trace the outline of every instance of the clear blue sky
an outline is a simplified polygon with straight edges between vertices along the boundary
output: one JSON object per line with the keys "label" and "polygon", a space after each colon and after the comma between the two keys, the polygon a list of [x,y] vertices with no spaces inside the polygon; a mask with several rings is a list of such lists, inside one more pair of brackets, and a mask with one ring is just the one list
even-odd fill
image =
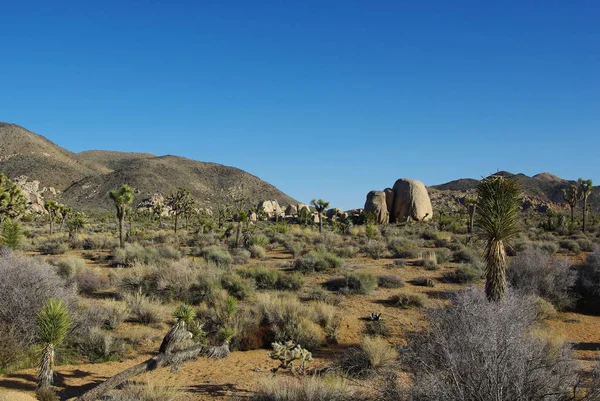
{"label": "clear blue sky", "polygon": [[41,1],[2,1],[0,15],[0,120],[17,123],[72,151],[104,149],[172,154],[239,167],[269,182],[303,202],[319,196],[342,208],[362,207],[367,191],[391,186],[400,177],[416,178],[430,186],[463,177],[477,178],[500,169],[532,175],[546,170],[565,178],[591,178],[600,185],[600,3],[596,1],[439,1],[435,2],[306,0],[290,1]]}

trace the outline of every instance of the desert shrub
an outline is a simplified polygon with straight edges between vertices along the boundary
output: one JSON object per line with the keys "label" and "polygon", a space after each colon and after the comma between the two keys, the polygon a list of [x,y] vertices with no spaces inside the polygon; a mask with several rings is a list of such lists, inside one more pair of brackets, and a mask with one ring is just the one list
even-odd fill
{"label": "desert shrub", "polygon": [[[531,298],[523,298],[510,293],[502,302],[488,302],[483,291],[472,289],[457,295],[450,307],[429,310],[428,317],[430,324],[427,329],[409,336],[409,347],[402,353],[414,375],[414,385],[409,400],[507,400],[568,400],[570,393],[570,388],[576,379],[576,364],[567,345],[557,344],[551,340],[534,336],[531,331],[536,319],[536,311]],[[461,376],[461,380],[453,379]]]}
{"label": "desert shrub", "polygon": [[50,388],[41,388],[37,390],[36,391],[36,399],[39,401],[60,401],[60,397],[56,394],[54,389]]}
{"label": "desert shrub", "polygon": [[323,329],[327,343],[332,344],[337,343],[341,321],[341,317],[334,306],[323,302],[315,302],[311,307],[314,321]]}
{"label": "desert shrub", "polygon": [[5,249],[0,251],[0,329],[5,333],[3,337],[3,344],[0,348],[0,359],[5,365],[0,367],[4,367],[16,361],[12,359],[9,344],[11,340],[23,351],[35,342],[37,331],[37,323],[36,314],[42,307],[45,302],[50,298],[63,300],[67,305],[71,305],[75,297],[75,288],[67,285],[55,272],[53,267],[36,258],[26,257]]}
{"label": "desert shrub", "polygon": [[544,251],[532,249],[528,250],[514,257],[511,261],[507,270],[507,280],[516,290],[527,294],[540,296],[550,302],[558,308],[563,309],[572,305],[573,301],[573,296],[571,292],[571,288],[574,284],[575,280],[575,272],[571,269],[570,264],[567,260],[553,256]]}
{"label": "desert shrub", "polygon": [[381,288],[400,288],[404,286],[404,282],[399,276],[393,275],[380,275],[376,277],[378,281],[378,286]]}
{"label": "desert shrub", "polygon": [[385,320],[382,319],[378,320],[367,321],[365,324],[365,328],[364,333],[368,336],[377,336],[385,338],[390,337],[392,333],[391,329]]}
{"label": "desert shrub", "polygon": [[420,247],[421,248],[420,244],[414,241],[403,238],[390,238],[388,242],[388,249],[394,258],[399,258],[410,259],[418,257]]}
{"label": "desert shrub", "polygon": [[113,330],[118,328],[121,324],[127,320],[129,316],[129,309],[126,303],[113,300],[111,300],[101,306],[95,308],[93,311],[99,318],[103,327],[107,329]]}
{"label": "desert shrub", "polygon": [[352,245],[349,243],[345,243],[340,247],[338,248],[333,251],[336,255],[342,258],[351,258],[355,257],[358,253],[360,249],[356,246]]}
{"label": "desert shrub", "polygon": [[267,236],[266,236],[262,234],[255,234],[250,237],[249,246],[255,245],[259,246],[264,248],[264,247],[268,246],[270,242]]}
{"label": "desert shrub", "polygon": [[236,274],[232,273],[223,274],[220,278],[220,282],[223,289],[227,290],[229,294],[239,300],[243,300],[249,297],[254,291],[254,283],[247,280]]}
{"label": "desert shrub", "polygon": [[233,259],[233,264],[238,265],[242,265],[247,264],[250,260],[251,256],[251,252],[246,249],[240,248],[235,248],[231,250],[231,255]]}
{"label": "desert shrub", "polygon": [[324,287],[331,291],[340,291],[344,293],[367,294],[377,288],[378,280],[372,273],[364,272],[350,272],[343,275],[343,277],[330,279],[324,283]]}
{"label": "desert shrub", "polygon": [[252,258],[259,259],[264,259],[266,256],[266,252],[264,248],[262,246],[258,245],[251,245],[249,248],[250,253]]}
{"label": "desert shrub", "polygon": [[76,283],[78,290],[82,293],[90,295],[98,291],[106,289],[110,287],[109,279],[98,272],[92,269],[85,269],[87,270],[78,273],[73,277],[73,281]]}
{"label": "desert shrub", "polygon": [[258,294],[255,310],[264,326],[270,332],[264,339],[272,338],[272,341],[284,342],[291,341],[311,351],[317,349],[324,341],[324,334],[322,329],[314,320],[315,318],[314,313],[308,306],[304,305],[295,297],[290,295],[286,296],[282,295],[272,296],[268,294]]}
{"label": "desert shrub", "polygon": [[559,242],[560,248],[574,253],[574,254],[578,254],[581,250],[579,245],[577,241],[569,239],[565,240],[563,240]]}
{"label": "desert shrub", "polygon": [[406,261],[402,259],[396,259],[395,261],[394,259],[393,267],[397,267],[402,268],[406,266]]}
{"label": "desert shrub", "polygon": [[289,240],[291,241],[286,241],[284,244],[285,249],[295,258],[296,258],[302,254],[302,253],[306,248],[306,243],[301,241],[295,240]]}
{"label": "desert shrub", "polygon": [[539,249],[552,255],[552,254],[556,253],[559,249],[559,245],[554,242],[536,242],[532,244],[533,248],[538,249]]}
{"label": "desert shrub", "polygon": [[232,256],[228,253],[227,249],[212,245],[202,250],[202,255],[207,262],[211,263],[220,268],[227,268],[232,264],[233,260]]}
{"label": "desert shrub", "polygon": [[437,256],[435,252],[428,251],[430,252],[423,252],[419,255],[419,259],[415,262],[415,265],[424,267],[427,270],[437,270],[438,268]]}
{"label": "desert shrub", "polygon": [[365,337],[360,347],[351,348],[345,352],[338,364],[339,368],[345,373],[354,377],[364,378],[372,376],[377,373],[381,373],[390,370],[396,365],[396,361],[398,357],[398,352],[383,339],[376,337]]}
{"label": "desert shrub", "polygon": [[474,263],[479,262],[480,258],[478,254],[474,249],[465,247],[461,247],[454,251],[452,255],[452,260],[457,263]]}
{"label": "desert shrub", "polygon": [[576,292],[579,297],[577,304],[577,307],[589,313],[600,314],[600,250],[597,250],[587,256],[584,264],[578,268],[575,288]]}
{"label": "desert shrub", "polygon": [[124,248],[115,248],[112,255],[111,264],[115,266],[122,266],[129,267],[135,264],[149,264],[157,261],[158,257],[158,253],[156,249],[152,247],[145,247],[136,243],[126,243]]}
{"label": "desert shrub", "polygon": [[38,250],[40,253],[50,255],[58,255],[66,253],[69,249],[68,243],[53,239],[45,241],[39,245]]}
{"label": "desert shrub", "polygon": [[378,259],[386,257],[388,253],[386,244],[382,241],[376,240],[368,240],[362,249],[365,254],[373,259]]}
{"label": "desert shrub", "polygon": [[85,262],[82,258],[71,256],[63,258],[57,259],[51,259],[47,262],[56,267],[56,271],[59,276],[65,279],[73,278],[76,274],[81,272],[87,270],[87,266]]}
{"label": "desert shrub", "polygon": [[557,311],[553,304],[549,302],[543,298],[536,296],[534,301],[534,305],[537,313],[537,320],[547,320],[556,317]]}
{"label": "desert shrub", "polygon": [[294,262],[294,268],[303,273],[320,272],[341,267],[342,263],[341,259],[332,253],[312,251]]}
{"label": "desert shrub", "polygon": [[181,258],[185,255],[180,250],[172,246],[168,245],[161,245],[163,246],[156,247],[157,255],[158,258],[164,260],[176,260]]}
{"label": "desert shrub", "polygon": [[96,327],[87,327],[77,333],[74,344],[77,348],[78,352],[90,362],[103,362],[113,360],[122,355],[125,351],[125,345],[123,341],[112,334],[106,331]]}
{"label": "desert shrub", "polygon": [[253,278],[256,284],[257,289],[262,290],[284,290],[297,291],[302,287],[303,279],[299,274],[286,274],[278,270],[267,267],[263,265],[259,265],[247,270],[239,271],[244,276]]}
{"label": "desert shrub", "polygon": [[107,401],[174,401],[180,398],[184,391],[179,386],[167,385],[149,380],[145,382],[130,382],[117,391],[112,391],[108,396]]}
{"label": "desert shrub", "polygon": [[102,235],[96,235],[85,238],[81,245],[84,250],[112,249],[118,247],[119,243],[118,239],[112,236]]}
{"label": "desert shrub", "polygon": [[432,287],[436,286],[434,280],[428,277],[418,277],[412,280],[411,279],[411,284],[415,285],[416,286],[420,286]]}
{"label": "desert shrub", "polygon": [[395,307],[404,308],[408,308],[415,307],[420,308],[425,306],[427,301],[425,295],[418,293],[414,293],[400,292],[393,295],[388,299],[388,304]]}
{"label": "desert shrub", "polygon": [[592,252],[594,249],[594,244],[592,240],[588,238],[581,238],[576,240],[577,243],[581,251],[588,252]]}
{"label": "desert shrub", "polygon": [[450,282],[460,284],[474,283],[482,278],[482,273],[483,273],[480,269],[470,266],[459,266],[454,272],[446,273],[444,276],[444,280]]}
{"label": "desert shrub", "polygon": [[360,393],[352,390],[347,386],[341,378],[323,378],[319,376],[310,376],[301,378],[289,377],[270,378],[261,381],[256,391],[249,399],[252,401],[365,401],[369,399]]}
{"label": "desert shrub", "polygon": [[449,262],[452,258],[452,253],[449,249],[443,248],[435,250],[435,252],[437,263],[443,264]]}
{"label": "desert shrub", "polygon": [[129,315],[132,321],[142,324],[148,325],[149,324],[159,323],[162,319],[162,310],[159,305],[141,293],[137,293],[135,294],[127,294],[125,297],[125,301],[129,309]]}

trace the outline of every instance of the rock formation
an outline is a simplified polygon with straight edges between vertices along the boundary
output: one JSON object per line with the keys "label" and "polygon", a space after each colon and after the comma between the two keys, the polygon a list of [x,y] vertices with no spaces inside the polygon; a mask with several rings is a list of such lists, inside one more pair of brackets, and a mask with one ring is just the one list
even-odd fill
{"label": "rock formation", "polygon": [[269,217],[267,218],[272,218],[277,216],[282,217],[284,216],[284,211],[276,200],[268,200],[260,202],[258,206],[264,210],[264,213]]}
{"label": "rock formation", "polygon": [[369,212],[374,214],[378,224],[385,224],[389,222],[389,215],[388,208],[386,200],[386,193],[383,191],[370,191],[367,195],[366,201],[364,207],[364,212]]}
{"label": "rock formation", "polygon": [[42,187],[40,190],[40,181],[35,180],[29,181],[27,176],[21,175],[13,180],[20,188],[27,201],[27,209],[29,213],[46,214],[47,212],[44,207],[44,195],[53,197],[57,195],[57,191],[52,187]]}
{"label": "rock formation", "polygon": [[389,222],[426,221],[431,220],[433,216],[433,211],[430,199],[425,185],[421,181],[402,178],[397,180],[392,188],[387,188],[383,191],[372,191],[368,193],[364,209],[375,214],[378,223],[383,224]]}

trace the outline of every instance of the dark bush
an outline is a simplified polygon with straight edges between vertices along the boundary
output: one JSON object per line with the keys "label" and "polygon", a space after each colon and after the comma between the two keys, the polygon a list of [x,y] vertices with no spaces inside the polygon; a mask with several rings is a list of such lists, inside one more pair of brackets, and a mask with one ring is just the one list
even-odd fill
{"label": "dark bush", "polygon": [[596,251],[588,255],[584,264],[578,268],[576,283],[575,288],[576,292],[579,297],[577,304],[577,307],[589,313],[600,314],[600,250],[596,250]]}
{"label": "dark bush", "polygon": [[323,286],[331,291],[338,291],[357,294],[368,294],[377,288],[378,279],[373,274],[369,273],[359,272],[360,273],[350,272],[352,273],[347,273],[341,278],[336,278],[328,280]]}
{"label": "dark bush", "polygon": [[476,268],[469,266],[461,266],[455,271],[444,275],[444,280],[450,282],[459,284],[463,284],[472,283],[482,278],[482,271]]}
{"label": "dark bush", "polygon": [[576,369],[577,365],[568,345],[555,345],[550,339],[532,336],[530,332],[538,317],[532,297],[524,298],[510,294],[500,303],[487,301],[482,291],[473,288],[457,295],[452,305],[446,308],[432,309],[428,312],[430,325],[427,329],[409,336],[409,347],[402,353],[414,375],[414,386],[408,399],[415,401],[433,401],[496,400],[501,401],[524,400],[540,400],[561,401],[570,399],[570,392],[577,379]]}
{"label": "dark bush", "polygon": [[518,291],[527,294],[540,296],[553,304],[556,308],[563,309],[573,305],[573,296],[571,289],[575,281],[575,273],[571,268],[569,261],[563,258],[555,257],[548,253],[541,250],[533,249],[528,249],[512,259],[507,270],[507,281]]}
{"label": "dark bush", "polygon": [[400,288],[404,286],[404,281],[399,277],[395,275],[379,275],[381,276],[377,276],[378,282],[378,286],[382,288]]}
{"label": "dark bush", "polygon": [[332,253],[313,251],[295,261],[294,266],[295,269],[303,273],[320,272],[341,267],[342,262],[340,258]]}

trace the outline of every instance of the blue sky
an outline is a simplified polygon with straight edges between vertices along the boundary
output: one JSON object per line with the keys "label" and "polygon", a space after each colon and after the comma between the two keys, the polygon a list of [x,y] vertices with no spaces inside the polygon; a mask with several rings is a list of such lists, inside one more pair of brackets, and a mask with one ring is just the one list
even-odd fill
{"label": "blue sky", "polygon": [[500,169],[532,175],[546,170],[570,180],[582,176],[600,182],[600,1],[440,1],[436,2],[307,0],[299,1],[135,1],[54,1],[2,2],[0,30],[0,120],[17,123],[72,151],[103,149],[172,154],[239,167],[271,183],[302,202],[321,197],[342,208],[362,207],[367,191],[392,186],[397,178],[410,177],[431,185],[463,177],[477,178]]}

